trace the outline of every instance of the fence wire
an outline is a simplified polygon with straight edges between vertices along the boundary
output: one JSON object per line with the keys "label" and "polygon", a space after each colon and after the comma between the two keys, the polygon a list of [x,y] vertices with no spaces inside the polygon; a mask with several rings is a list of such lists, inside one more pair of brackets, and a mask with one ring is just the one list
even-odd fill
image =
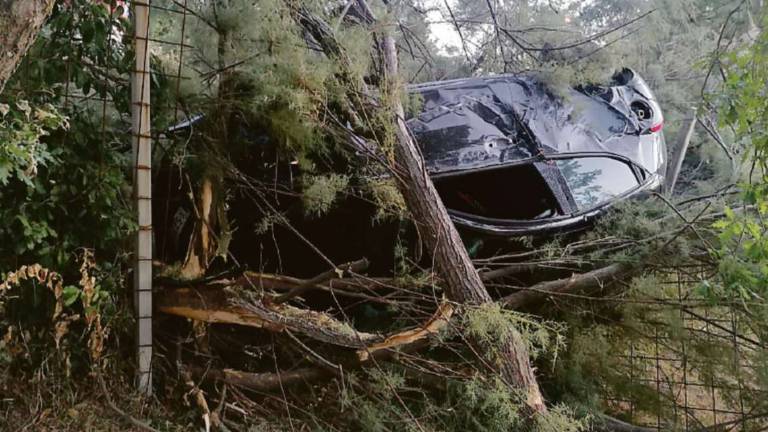
{"label": "fence wire", "polygon": [[[664,288],[665,297],[657,299],[667,304],[666,313],[680,314],[677,325],[662,325],[651,316],[646,317],[646,322],[653,332],[643,335],[618,356],[629,366],[631,386],[642,385],[654,390],[657,398],[655,416],[637,410],[638,398],[630,392],[617,396],[608,396],[607,400],[618,411],[627,413],[631,423],[656,430],[705,431],[756,431],[768,429],[766,414],[748,409],[744,399],[760,400],[767,396],[766,391],[750,384],[752,378],[759,372],[748,356],[755,349],[760,347],[760,343],[748,335],[740,324],[739,308],[732,306],[710,306],[697,292],[708,276],[706,269],[695,267],[670,269],[657,275]],[[718,366],[731,369],[729,376],[719,376],[697,348],[707,343],[717,342],[729,351],[730,363]]]}

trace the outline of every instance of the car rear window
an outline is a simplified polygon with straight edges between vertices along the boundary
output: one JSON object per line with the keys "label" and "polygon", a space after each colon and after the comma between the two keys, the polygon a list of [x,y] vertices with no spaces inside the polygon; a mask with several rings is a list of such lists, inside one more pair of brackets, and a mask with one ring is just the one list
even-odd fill
{"label": "car rear window", "polygon": [[632,168],[626,163],[615,159],[604,157],[580,157],[582,158],[560,159],[555,161],[567,184],[579,211],[587,210],[604,203],[637,187],[639,183]]}

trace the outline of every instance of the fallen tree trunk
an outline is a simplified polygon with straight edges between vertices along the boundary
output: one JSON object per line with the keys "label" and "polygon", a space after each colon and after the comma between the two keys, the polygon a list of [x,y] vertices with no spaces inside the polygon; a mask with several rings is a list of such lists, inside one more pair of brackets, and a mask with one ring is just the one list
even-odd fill
{"label": "fallen tree trunk", "polygon": [[7,0],[0,3],[0,46],[0,94],[4,90],[5,84],[15,71],[24,56],[35,40],[42,26],[53,10],[55,0]]}
{"label": "fallen tree trunk", "polygon": [[[397,52],[394,39],[387,34],[383,39],[382,48],[389,107],[395,127],[395,157],[399,188],[427,247],[432,253],[439,274],[444,280],[448,299],[461,304],[480,305],[493,302],[470,258],[457,231],[450,218],[428,174],[421,154],[405,123],[405,116],[399,93]],[[515,391],[523,391],[527,404],[533,412],[546,412],[547,409],[532,368],[527,347],[517,329],[512,329],[509,336],[498,347],[498,371],[506,383]]]}
{"label": "fallen tree trunk", "polygon": [[669,162],[663,186],[663,191],[665,195],[672,195],[690,142],[696,123],[696,109],[693,109],[689,117],[682,126],[679,132],[673,152],[674,152]]}

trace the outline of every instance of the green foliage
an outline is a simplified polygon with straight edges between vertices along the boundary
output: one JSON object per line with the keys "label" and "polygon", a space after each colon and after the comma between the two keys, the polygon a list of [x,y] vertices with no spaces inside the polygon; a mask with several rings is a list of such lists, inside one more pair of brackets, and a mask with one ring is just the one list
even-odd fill
{"label": "green foliage", "polygon": [[751,327],[762,341],[768,334],[768,315],[766,311],[768,272],[768,238],[765,217],[768,212],[768,179],[766,175],[768,164],[768,135],[766,131],[766,115],[768,111],[766,72],[768,65],[768,36],[761,32],[749,46],[737,46],[722,59],[727,72],[723,90],[715,99],[724,115],[722,121],[733,129],[746,149],[747,160],[750,164],[749,174],[740,185],[743,191],[742,202],[723,209],[723,217],[711,225],[718,233],[718,241],[712,253],[719,265],[717,277],[702,285],[702,292],[711,302],[736,300],[740,302],[751,318]]}
{"label": "green foliage", "polygon": [[486,381],[476,379],[461,383],[456,383],[449,385],[448,396],[449,403],[454,403],[458,406],[451,412],[450,424],[455,425],[456,430],[464,430],[505,431],[522,427],[524,423],[521,413],[524,401],[523,395],[518,395],[512,392],[499,378]]}
{"label": "green foliage", "polygon": [[[85,382],[83,377],[95,367],[125,356],[113,355],[105,363],[101,355],[107,345],[120,346],[117,340],[132,328],[124,296],[129,235],[135,230],[130,203],[130,141],[128,117],[130,110],[128,77],[132,60],[130,50],[122,44],[121,35],[128,30],[125,21],[110,15],[103,5],[87,0],[76,0],[57,3],[47,24],[0,98],[0,170],[3,174],[0,191],[0,215],[5,222],[0,229],[0,271],[8,282],[0,291],[1,377],[0,386],[23,407],[24,392],[14,388],[19,382],[32,383],[34,391],[50,392],[46,407],[67,396],[65,390]],[[10,283],[12,271],[32,262],[38,274]],[[100,257],[98,266],[89,258],[92,250]],[[57,269],[56,282],[52,280],[54,273],[44,268]],[[163,91],[157,91],[157,101],[163,101]],[[116,330],[108,342],[109,327]]]}
{"label": "green foliage", "polygon": [[[82,247],[96,248],[100,256],[111,261],[117,257],[125,238],[132,228],[130,208],[126,201],[126,170],[130,148],[122,131],[127,127],[121,116],[129,111],[127,78],[113,81],[113,75],[128,77],[130,55],[115,46],[114,34],[125,30],[124,21],[110,15],[105,7],[86,0],[77,0],[67,5],[58,3],[49,22],[28,55],[3,96],[9,109],[2,119],[0,130],[3,140],[1,169],[4,186],[0,192],[0,200],[11,205],[2,207],[0,215],[7,221],[0,230],[0,268],[12,268],[23,262],[39,262],[44,266],[60,269],[66,277],[78,274],[73,252]],[[86,97],[114,99],[115,105],[90,100]],[[10,169],[16,170],[13,179],[7,175]],[[7,158],[13,152],[15,160]],[[77,97],[78,104],[70,103]]]}
{"label": "green foliage", "polygon": [[390,178],[369,178],[365,180],[364,186],[368,193],[372,198],[377,207],[375,219],[381,221],[389,219],[397,219],[402,220],[406,218],[407,212],[407,207],[403,197],[398,189],[394,179]]}
{"label": "green foliage", "polygon": [[331,174],[326,176],[315,176],[308,178],[302,197],[305,210],[305,214],[317,217],[323,215],[328,212],[336,199],[337,195],[343,192],[347,189],[350,179],[346,176],[335,174]]}
{"label": "green foliage", "polygon": [[561,403],[550,408],[547,414],[536,417],[536,424],[533,429],[537,432],[579,432],[589,430],[590,422],[590,417],[577,418],[573,410]]}
{"label": "green foliage", "polygon": [[520,332],[524,341],[528,346],[529,352],[532,358],[536,358],[543,354],[550,355],[554,364],[558,354],[564,347],[565,340],[563,336],[564,328],[562,324],[555,322],[542,321],[532,316],[505,309],[499,303],[490,303],[479,306],[468,308],[462,316],[464,330],[469,337],[491,348],[492,352],[497,349],[503,342],[508,340],[514,330]]}
{"label": "green foliage", "polygon": [[500,432],[514,430],[534,432],[576,432],[588,430],[589,418],[577,418],[574,412],[562,406],[554,406],[550,412],[537,416],[532,422],[524,415],[525,397],[513,391],[498,377],[478,375],[465,380],[445,379],[444,388],[434,392],[421,390],[420,381],[406,379],[403,374],[385,365],[386,369],[373,369],[364,376],[348,375],[341,403],[350,428],[363,431],[386,431],[396,427],[402,429],[453,432],[476,431]]}
{"label": "green foliage", "polygon": [[113,150],[109,142],[102,142],[96,120],[83,113],[75,113],[70,119],[71,129],[55,135],[46,143],[51,155],[51,163],[39,169],[37,176],[24,183],[10,184],[0,192],[0,197],[6,202],[14,202],[16,206],[3,208],[0,212],[9,222],[0,229],[0,238],[4,239],[0,254],[7,259],[14,256],[17,260],[27,256],[48,266],[63,268],[73,265],[70,254],[76,249],[85,246],[95,248],[106,255],[114,254],[132,228],[130,207],[125,200],[124,190],[125,184],[124,168],[127,164],[125,156]]}
{"label": "green foliage", "polygon": [[0,167],[0,185],[6,186],[12,176],[17,180],[25,182],[28,186],[32,186],[32,179],[38,171],[38,167],[51,162],[52,156],[40,139],[52,130],[67,126],[66,119],[60,115],[54,107],[50,105],[35,109],[34,113],[27,100],[17,100],[13,110],[8,104],[0,104]]}

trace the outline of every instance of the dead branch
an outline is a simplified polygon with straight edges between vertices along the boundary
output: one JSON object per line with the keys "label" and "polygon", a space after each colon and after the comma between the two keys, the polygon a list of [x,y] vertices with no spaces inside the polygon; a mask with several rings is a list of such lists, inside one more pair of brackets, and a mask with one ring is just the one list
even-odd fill
{"label": "dead branch", "polygon": [[287,329],[326,343],[353,348],[359,348],[382,341],[382,336],[357,331],[350,326],[324,313],[295,307],[283,304],[275,304],[241,295],[226,285],[196,288],[178,288],[162,290],[156,297],[159,312],[210,323],[233,324],[264,329],[273,332],[281,332]]}
{"label": "dead branch", "polygon": [[[503,42],[502,44],[500,33],[500,27],[494,10],[490,0],[486,0],[486,3],[491,16],[496,36],[496,40],[504,66],[504,72],[508,72],[508,67],[509,63],[506,57]],[[527,52],[524,47],[521,46],[524,52]],[[517,39],[512,39],[516,43],[517,45]]]}
{"label": "dead branch", "polygon": [[191,373],[184,367],[182,371],[182,377],[185,384],[188,387],[189,391],[185,397],[190,395],[193,396],[196,404],[201,413],[202,418],[204,423],[206,432],[210,431],[212,422],[210,410],[203,391],[194,383]]}
{"label": "dead branch", "polygon": [[446,8],[449,13],[452,23],[458,35],[461,42],[462,48],[466,58],[467,64],[472,65],[473,63],[472,59],[469,53],[465,39],[462,33],[460,25],[458,23],[448,0],[444,0],[444,4]]}
{"label": "dead branch", "polygon": [[130,423],[137,428],[151,432],[160,432],[148,424],[132,416],[121,409],[117,406],[110,395],[103,377],[98,369],[95,374],[98,381],[107,404],[111,409]]}
{"label": "dead branch", "polygon": [[230,385],[252,390],[261,391],[269,391],[274,390],[283,386],[288,386],[315,381],[333,376],[326,369],[320,368],[301,368],[290,371],[285,371],[273,373],[254,373],[241,371],[230,369],[208,369],[192,366],[191,369],[195,374],[202,377],[207,380],[220,381]]}
{"label": "dead branch", "polygon": [[[342,279],[332,279],[322,284],[311,285],[311,289],[330,293],[334,295],[357,298],[377,303],[392,304],[397,302],[382,297],[361,293],[365,290],[369,291],[377,289],[389,289],[397,287],[396,281],[391,278],[377,278],[353,276]],[[307,280],[286,276],[273,274],[250,272],[245,272],[242,276],[232,281],[232,285],[245,288],[255,288],[272,291],[289,291],[295,289]],[[178,281],[173,283],[178,285]]]}
{"label": "dead branch", "polygon": [[625,276],[631,273],[634,269],[634,267],[624,263],[617,263],[582,274],[575,274],[569,278],[542,282],[528,288],[522,288],[517,292],[506,296],[498,300],[506,307],[512,309],[520,309],[544,300],[556,294],[587,292],[597,287],[601,287],[614,280]]}

